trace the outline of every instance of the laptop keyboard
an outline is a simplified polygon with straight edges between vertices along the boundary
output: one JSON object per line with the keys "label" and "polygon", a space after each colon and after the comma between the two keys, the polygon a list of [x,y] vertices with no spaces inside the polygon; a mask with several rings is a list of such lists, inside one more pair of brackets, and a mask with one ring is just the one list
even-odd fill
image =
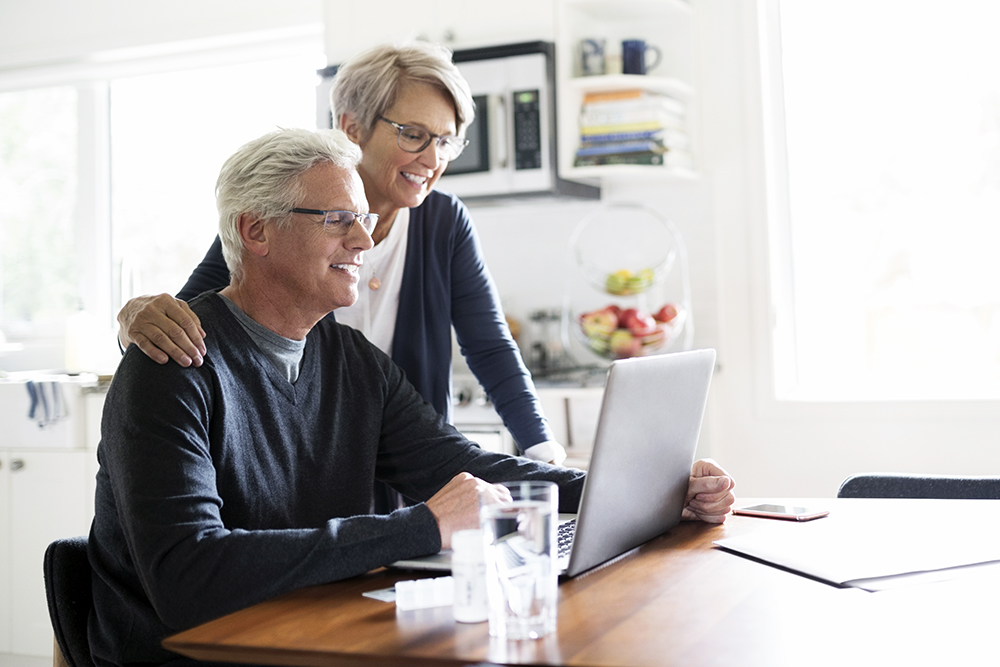
{"label": "laptop keyboard", "polygon": [[576,519],[572,519],[564,522],[557,527],[557,558],[564,558],[568,556],[571,549],[575,533],[576,523]]}

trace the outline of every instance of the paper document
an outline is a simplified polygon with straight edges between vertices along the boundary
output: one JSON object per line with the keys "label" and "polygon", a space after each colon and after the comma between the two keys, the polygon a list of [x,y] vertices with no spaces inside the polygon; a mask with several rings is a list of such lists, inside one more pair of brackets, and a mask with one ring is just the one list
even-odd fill
{"label": "paper document", "polygon": [[[879,511],[871,513],[872,501],[862,501],[853,506],[840,500],[826,519],[800,524],[767,526],[750,534],[717,540],[715,544],[724,549],[755,558],[840,586],[853,586],[870,590],[964,575],[956,568],[985,563],[1000,563],[1000,527],[990,515],[994,515],[999,501],[967,501],[885,500],[878,503]],[[863,506],[866,511],[853,511]]]}

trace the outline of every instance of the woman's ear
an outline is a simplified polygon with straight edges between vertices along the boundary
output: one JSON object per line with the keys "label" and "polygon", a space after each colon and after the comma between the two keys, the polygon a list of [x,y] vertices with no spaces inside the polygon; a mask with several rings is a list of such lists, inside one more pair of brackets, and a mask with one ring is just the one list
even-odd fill
{"label": "woman's ear", "polygon": [[365,130],[358,121],[356,117],[353,113],[345,113],[340,115],[339,122],[340,128],[348,137],[354,143],[360,145],[364,139]]}
{"label": "woman's ear", "polygon": [[249,212],[240,213],[237,223],[237,229],[243,245],[250,253],[262,257],[267,255],[269,251],[269,240],[268,227],[263,220]]}

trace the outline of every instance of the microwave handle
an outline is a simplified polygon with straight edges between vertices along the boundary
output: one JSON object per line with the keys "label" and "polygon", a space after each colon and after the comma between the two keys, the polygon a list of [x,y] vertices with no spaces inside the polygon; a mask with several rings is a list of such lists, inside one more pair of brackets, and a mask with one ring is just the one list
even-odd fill
{"label": "microwave handle", "polygon": [[508,146],[510,142],[508,141],[509,125],[506,95],[490,95],[491,115],[492,120],[491,127],[492,134],[491,141],[491,147],[495,149],[496,158],[495,163],[500,169],[507,169],[509,162]]}

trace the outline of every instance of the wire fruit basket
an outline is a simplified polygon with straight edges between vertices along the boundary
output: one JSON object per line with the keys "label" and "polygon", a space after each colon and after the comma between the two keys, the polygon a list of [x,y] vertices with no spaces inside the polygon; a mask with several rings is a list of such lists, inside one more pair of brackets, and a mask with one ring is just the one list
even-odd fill
{"label": "wire fruit basket", "polygon": [[570,337],[601,359],[609,360],[654,354],[690,348],[693,329],[690,316],[690,290],[686,252],[679,234],[667,220],[651,209],[637,205],[617,203],[603,205],[580,221],[570,238],[568,276],[563,313],[563,338],[568,347]]}

